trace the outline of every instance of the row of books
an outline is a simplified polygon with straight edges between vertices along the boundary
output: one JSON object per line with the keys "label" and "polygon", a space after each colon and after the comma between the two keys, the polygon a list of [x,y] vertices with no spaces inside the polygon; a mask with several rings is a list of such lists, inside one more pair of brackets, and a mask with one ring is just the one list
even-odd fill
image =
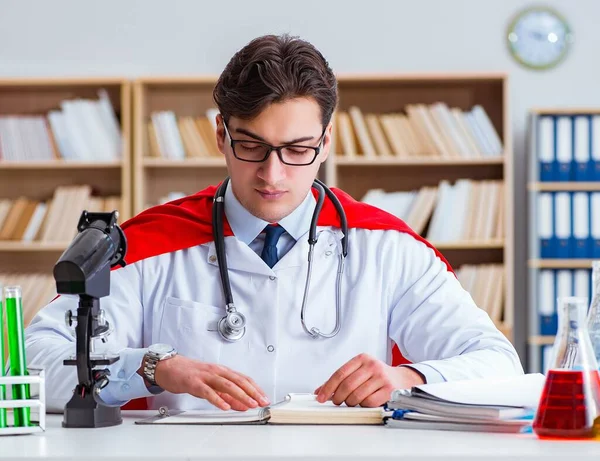
{"label": "row of books", "polygon": [[20,286],[22,291],[22,303],[23,309],[24,325],[27,326],[40,309],[53,299],[56,295],[56,285],[52,274],[38,273],[31,273],[27,274],[21,273],[0,273],[0,286]]}
{"label": "row of books", "polygon": [[122,138],[120,126],[113,107],[106,90],[100,89],[97,100],[81,99],[63,100],[59,107],[43,115],[9,115],[0,117],[0,160],[12,162],[47,161],[62,159],[69,161],[87,161],[92,162],[113,161],[121,158],[122,146]]}
{"label": "row of books", "polygon": [[405,192],[386,192],[381,189],[370,189],[361,200],[386,211],[405,221],[414,231],[430,240],[435,242],[486,241],[504,238],[504,183],[499,180],[487,180],[477,181],[469,179],[459,179],[453,184],[446,180],[441,181],[437,187],[424,187],[418,190]]}
{"label": "row of books", "polygon": [[500,324],[503,319],[503,315],[505,279],[505,273],[503,264],[480,264],[476,265],[466,264],[459,267],[456,271],[456,275],[463,288],[470,293],[476,305],[488,313],[489,316],[496,325]]}
{"label": "row of books", "polygon": [[536,156],[538,163],[539,181],[600,181],[600,115],[584,114],[578,115],[543,115],[538,118],[536,137]]}
{"label": "row of books", "polygon": [[536,224],[540,258],[600,258],[600,192],[568,192],[539,192],[536,197],[537,203],[537,220]]}
{"label": "row of books", "polygon": [[537,306],[535,306],[537,314],[538,320],[537,324],[538,328],[537,335],[556,335],[558,327],[558,313],[557,299],[561,297],[573,296],[582,297],[590,301],[592,293],[591,275],[591,269],[541,269],[536,274],[536,287],[532,288],[536,291]]}
{"label": "row of books", "polygon": [[220,156],[216,141],[216,119],[217,109],[209,109],[204,116],[197,117],[187,116],[177,117],[173,111],[157,111],[152,113],[147,125],[149,144],[148,156],[178,160],[189,158],[195,158]]}
{"label": "row of books", "polygon": [[349,157],[361,156],[369,158],[397,156],[402,158],[415,157],[466,158],[497,157],[503,155],[503,144],[484,108],[480,105],[476,105],[469,111],[449,107],[442,101],[430,105],[420,104],[410,104],[405,107],[405,113],[392,113],[384,114],[364,113],[358,106],[350,106],[347,111],[337,111],[334,115],[334,144],[332,152]]}
{"label": "row of books", "polygon": [[59,186],[55,191],[52,198],[46,201],[41,201],[24,197],[20,197],[16,199],[0,199],[0,240],[28,242],[38,241],[48,243],[52,242],[63,243],[69,243],[75,236],[77,232],[77,225],[83,210],[101,212],[107,212],[120,209],[122,200],[118,196],[102,197],[92,196],[91,187],[86,185],[79,186]]}

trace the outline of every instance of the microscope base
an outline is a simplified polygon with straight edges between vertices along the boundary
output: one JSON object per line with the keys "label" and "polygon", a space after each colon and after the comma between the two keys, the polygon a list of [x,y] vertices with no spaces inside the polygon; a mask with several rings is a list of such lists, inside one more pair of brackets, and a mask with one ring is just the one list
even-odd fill
{"label": "microscope base", "polygon": [[121,411],[120,407],[112,407],[99,404],[90,393],[82,397],[75,393],[69,402],[65,406],[62,426],[66,428],[93,428],[114,426],[122,423]]}

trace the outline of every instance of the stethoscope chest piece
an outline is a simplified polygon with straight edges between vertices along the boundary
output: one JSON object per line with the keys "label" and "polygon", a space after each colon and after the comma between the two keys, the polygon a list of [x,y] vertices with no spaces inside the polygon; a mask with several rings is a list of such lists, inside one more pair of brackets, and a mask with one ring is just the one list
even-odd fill
{"label": "stethoscope chest piece", "polygon": [[228,312],[226,316],[222,317],[219,321],[218,326],[218,330],[221,336],[225,341],[234,342],[242,338],[246,331],[245,325],[246,321],[244,315],[238,312]]}

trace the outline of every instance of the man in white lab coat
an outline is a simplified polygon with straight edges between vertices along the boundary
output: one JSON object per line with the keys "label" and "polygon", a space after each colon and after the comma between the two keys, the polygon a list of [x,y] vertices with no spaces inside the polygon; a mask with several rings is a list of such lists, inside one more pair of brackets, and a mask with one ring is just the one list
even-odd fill
{"label": "man in white lab coat", "polygon": [[[307,271],[308,232],[316,201],[311,184],[330,152],[332,130],[331,117],[337,103],[337,80],[322,55],[309,43],[289,37],[265,36],[254,40],[232,58],[215,86],[214,97],[220,113],[217,117],[217,144],[226,160],[230,181],[224,194],[224,226],[228,273],[237,310],[247,318],[246,334],[236,342],[223,341],[216,328],[225,313],[225,304],[212,233],[212,207],[216,186],[142,213],[123,225],[128,241],[127,266],[111,272],[111,294],[100,302],[115,332],[96,349],[118,353],[121,359],[111,366],[110,384],[99,395],[110,404],[123,404],[132,399],[148,397],[149,407],[247,409],[279,401],[289,392],[317,392],[319,401],[378,407],[388,400],[392,390],[428,382],[519,374],[523,371],[516,351],[461,286],[443,256],[395,217],[356,201],[335,188],[348,217],[349,245],[341,287],[341,330],[332,338],[313,339],[302,326],[300,315]],[[65,310],[76,310],[76,297],[61,296],[42,309],[26,330],[27,361],[46,367],[48,409],[62,410],[76,383],[75,368],[62,365],[63,359],[75,352],[74,338],[63,322]],[[336,281],[342,234],[335,209],[327,198],[318,223],[311,281],[304,319],[307,327],[330,333],[336,322]],[[391,350],[395,343],[410,364],[391,367]]]}

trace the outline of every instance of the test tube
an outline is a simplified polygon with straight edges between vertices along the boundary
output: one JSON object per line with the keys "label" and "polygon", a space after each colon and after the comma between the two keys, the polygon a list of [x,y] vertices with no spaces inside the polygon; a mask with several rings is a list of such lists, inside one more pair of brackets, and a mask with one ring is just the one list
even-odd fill
{"label": "test tube", "polygon": [[[5,376],[5,351],[4,346],[5,342],[4,335],[4,317],[3,313],[2,292],[2,285],[0,285],[0,377]],[[7,427],[7,408],[0,408],[0,428],[4,428]],[[0,385],[0,401],[4,401],[6,398],[6,392],[5,385]]]}
{"label": "test tube", "polygon": [[[20,286],[8,286],[4,288],[4,294],[6,309],[8,342],[9,348],[10,372],[11,376],[27,376],[27,368],[25,352],[24,327],[24,323],[22,303],[22,294]],[[14,426],[19,427],[30,426],[30,407],[14,408]],[[30,399],[30,388],[28,384],[17,384],[12,386],[12,399]]]}

